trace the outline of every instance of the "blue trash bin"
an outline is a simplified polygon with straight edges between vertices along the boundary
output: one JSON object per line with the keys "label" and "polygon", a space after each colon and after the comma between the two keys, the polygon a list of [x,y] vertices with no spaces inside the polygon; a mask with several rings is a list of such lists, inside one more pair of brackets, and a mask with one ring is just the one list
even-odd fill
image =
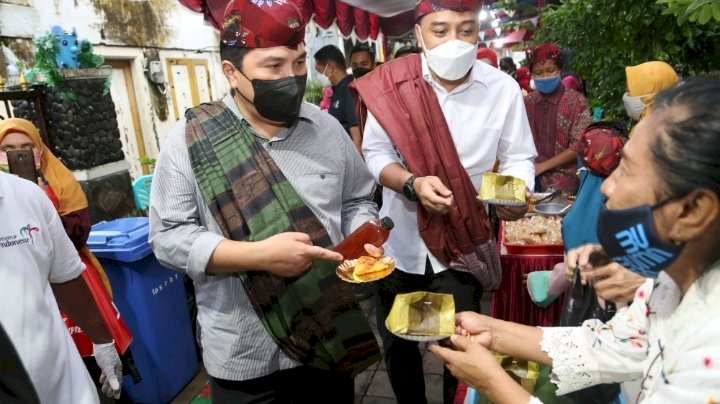
{"label": "blue trash bin", "polygon": [[130,375],[123,377],[122,395],[134,403],[169,403],[197,373],[199,365],[196,353],[182,274],[163,267],[156,259],[148,242],[148,217],[136,218],[125,218],[93,225],[87,244],[103,265],[113,289],[113,300],[133,334],[133,340],[130,347],[136,366],[143,380],[136,384]]}

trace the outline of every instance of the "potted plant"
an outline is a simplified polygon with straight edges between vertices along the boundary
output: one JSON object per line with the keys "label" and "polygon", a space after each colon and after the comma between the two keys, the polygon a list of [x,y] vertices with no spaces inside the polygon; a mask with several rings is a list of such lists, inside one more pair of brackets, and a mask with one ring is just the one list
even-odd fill
{"label": "potted plant", "polygon": [[[78,41],[76,31],[66,32],[56,25],[52,30],[35,38],[35,63],[33,67],[24,70],[24,77],[31,82],[42,82],[50,86],[56,86],[61,88],[66,79],[80,77],[106,77],[102,95],[109,94],[111,67],[103,67],[104,58],[93,53],[92,45],[86,40]],[[61,90],[60,95],[64,98],[74,99],[74,95],[72,91]]]}

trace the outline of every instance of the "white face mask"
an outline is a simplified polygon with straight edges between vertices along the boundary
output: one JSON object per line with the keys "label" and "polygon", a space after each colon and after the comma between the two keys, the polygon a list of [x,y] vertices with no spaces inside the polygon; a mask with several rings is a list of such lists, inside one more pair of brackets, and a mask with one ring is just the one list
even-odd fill
{"label": "white face mask", "polygon": [[420,38],[429,68],[436,74],[443,79],[453,81],[461,78],[470,71],[476,60],[477,44],[473,44],[463,41],[455,39],[448,41],[429,50],[426,47],[421,33]]}
{"label": "white face mask", "polygon": [[532,79],[531,78],[529,86],[533,91],[537,90],[536,86],[535,81],[536,80]]}
{"label": "white face mask", "polygon": [[332,84],[328,76],[325,75],[328,66],[326,64],[326,66],[323,71],[323,73],[318,76],[318,80],[322,85],[323,87],[327,87],[332,85]]}
{"label": "white face mask", "polygon": [[642,98],[647,96],[640,96],[632,97],[626,92],[623,96],[623,101],[626,112],[629,117],[637,121],[639,121],[642,113],[647,106],[642,102]]}

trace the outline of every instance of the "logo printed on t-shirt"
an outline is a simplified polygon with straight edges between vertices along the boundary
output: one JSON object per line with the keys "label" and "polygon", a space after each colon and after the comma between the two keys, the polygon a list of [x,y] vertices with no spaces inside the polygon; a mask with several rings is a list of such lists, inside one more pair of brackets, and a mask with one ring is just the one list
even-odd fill
{"label": "logo printed on t-shirt", "polygon": [[34,247],[34,243],[33,232],[39,232],[40,230],[39,228],[28,224],[27,226],[21,227],[20,232],[21,237],[25,235],[26,234],[30,239]]}
{"label": "logo printed on t-shirt", "polygon": [[28,224],[28,225],[21,227],[19,231],[19,235],[15,234],[3,236],[0,236],[0,248],[8,248],[29,243],[35,246],[33,234],[40,231],[39,227]]}

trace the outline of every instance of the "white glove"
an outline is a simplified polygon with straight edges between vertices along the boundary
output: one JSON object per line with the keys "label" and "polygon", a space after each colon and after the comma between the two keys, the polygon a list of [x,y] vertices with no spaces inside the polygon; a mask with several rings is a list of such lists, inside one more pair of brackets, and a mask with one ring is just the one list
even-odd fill
{"label": "white glove", "polygon": [[122,364],[118,353],[117,353],[114,342],[103,344],[93,344],[93,350],[95,359],[102,373],[99,380],[102,385],[101,391],[108,397],[113,397],[118,400],[121,394]]}

